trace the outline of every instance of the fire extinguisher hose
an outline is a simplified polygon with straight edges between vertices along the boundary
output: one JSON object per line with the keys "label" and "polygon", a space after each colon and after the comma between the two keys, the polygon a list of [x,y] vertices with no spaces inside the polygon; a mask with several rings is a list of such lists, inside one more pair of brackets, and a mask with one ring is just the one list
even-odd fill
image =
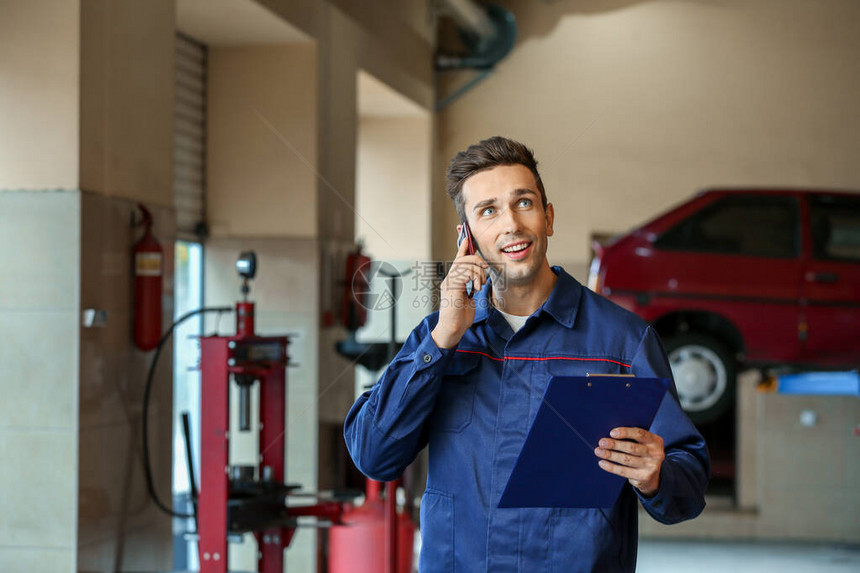
{"label": "fire extinguisher hose", "polygon": [[183,518],[189,518],[196,517],[196,500],[193,500],[195,507],[195,513],[187,514],[175,511],[160,500],[155,489],[152,473],[149,451],[148,432],[148,411],[155,370],[163,347],[170,339],[175,329],[186,320],[198,315],[209,312],[223,313],[234,311],[231,306],[220,307],[201,308],[187,313],[175,321],[164,334],[157,345],[148,374],[144,392],[142,408],[142,431],[143,463],[147,486],[150,497],[159,509],[172,517]]}

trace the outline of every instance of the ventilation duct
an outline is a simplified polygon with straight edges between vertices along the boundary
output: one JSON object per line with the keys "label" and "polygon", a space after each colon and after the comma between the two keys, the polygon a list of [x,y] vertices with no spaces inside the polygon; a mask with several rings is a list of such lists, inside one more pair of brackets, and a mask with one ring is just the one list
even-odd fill
{"label": "ventilation duct", "polygon": [[490,69],[507,55],[513,47],[516,39],[516,26],[513,14],[503,8],[493,4],[479,5],[470,0],[442,0],[445,11],[456,23],[466,52],[462,54],[451,54],[439,53],[436,57],[436,69],[441,71],[463,69],[467,68],[481,70]]}

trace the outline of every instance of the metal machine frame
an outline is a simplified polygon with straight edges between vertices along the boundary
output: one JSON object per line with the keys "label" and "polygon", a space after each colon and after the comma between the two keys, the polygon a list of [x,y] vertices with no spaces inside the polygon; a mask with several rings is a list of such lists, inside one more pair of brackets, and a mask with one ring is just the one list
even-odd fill
{"label": "metal machine frame", "polygon": [[[236,304],[237,331],[235,337],[207,336],[201,338],[201,481],[197,505],[200,565],[200,573],[226,573],[228,568],[228,535],[253,532],[258,544],[258,572],[263,573],[283,573],[284,551],[294,536],[298,516],[313,516],[339,524],[344,505],[333,501],[290,507],[287,502],[290,491],[299,487],[285,484],[286,406],[286,368],[289,362],[287,352],[288,336],[262,337],[254,333],[254,303],[246,301]],[[259,383],[259,429],[258,464],[254,466],[231,466],[229,458],[230,420],[230,379],[239,385],[240,430],[250,430],[250,387]],[[244,275],[243,293],[247,296],[249,278],[253,278],[253,268],[249,275]]]}

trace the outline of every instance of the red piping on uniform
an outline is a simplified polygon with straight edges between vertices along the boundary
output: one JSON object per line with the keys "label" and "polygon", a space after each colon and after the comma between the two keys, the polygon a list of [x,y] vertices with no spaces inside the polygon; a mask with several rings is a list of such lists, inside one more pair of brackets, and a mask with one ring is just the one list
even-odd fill
{"label": "red piping on uniform", "polygon": [[586,361],[599,361],[617,364],[631,369],[631,365],[621,362],[609,359],[597,358],[560,357],[523,357],[507,356],[503,358],[498,358],[479,351],[456,349],[457,352],[477,354],[484,356],[496,361],[513,360],[525,360],[536,361],[559,360]]}
{"label": "red piping on uniform", "polygon": [[457,349],[456,352],[459,352],[477,354],[482,355],[496,361],[502,361],[506,360],[504,358],[500,358],[494,357],[488,354],[478,351],[465,350]]}

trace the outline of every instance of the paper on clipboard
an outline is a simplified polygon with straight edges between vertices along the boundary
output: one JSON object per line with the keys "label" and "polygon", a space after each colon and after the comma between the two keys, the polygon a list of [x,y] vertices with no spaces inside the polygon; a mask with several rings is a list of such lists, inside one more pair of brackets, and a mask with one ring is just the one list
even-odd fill
{"label": "paper on clipboard", "polygon": [[611,429],[618,427],[639,427],[648,429],[667,392],[669,380],[658,378],[611,377],[559,377],[551,378],[542,402],[499,503],[500,508],[530,507],[607,508],[614,505],[626,481],[623,477],[608,473],[598,466],[599,458],[593,453],[600,439],[608,437]]}

